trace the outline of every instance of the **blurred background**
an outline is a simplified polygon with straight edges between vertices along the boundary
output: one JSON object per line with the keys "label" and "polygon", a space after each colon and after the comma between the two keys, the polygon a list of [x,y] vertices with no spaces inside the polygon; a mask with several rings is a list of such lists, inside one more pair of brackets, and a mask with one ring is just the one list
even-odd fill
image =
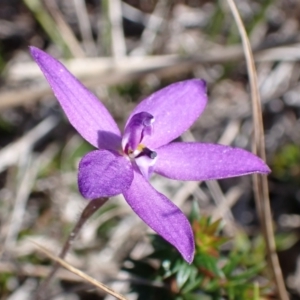
{"label": "blurred background", "polygon": [[[147,95],[171,83],[190,78],[204,78],[208,84],[209,101],[205,112],[181,140],[227,144],[251,150],[252,132],[252,115],[246,66],[237,28],[226,1],[194,0],[168,1],[122,0],[0,0],[0,294],[0,299],[31,299],[39,283],[51,270],[51,260],[38,252],[33,240],[57,255],[86,204],[77,189],[77,166],[81,157],[92,149],[69,124],[44,78],[29,54],[28,45],[35,45],[64,62],[71,72],[95,93],[108,109],[122,129],[131,109]],[[232,266],[229,277],[250,269],[242,284],[250,284],[260,292],[242,298],[220,283],[219,274],[205,272],[209,267],[204,268],[192,287],[194,298],[183,289],[187,284],[177,272],[183,265],[171,270],[163,255],[159,256],[157,243],[161,243],[130,209],[121,196],[110,200],[82,229],[67,258],[68,262],[125,295],[129,299],[274,299],[274,286],[266,266],[265,249],[256,213],[250,176],[203,183],[172,181],[155,175],[152,180],[154,186],[171,199],[188,215],[197,210],[204,221],[195,230],[203,233],[214,220],[222,219],[222,231],[208,230],[208,236],[226,237],[226,242],[218,251],[216,266],[223,267],[222,262],[233,259],[232,253],[239,253],[238,264]],[[300,33],[300,2],[296,0],[236,0],[253,48],[263,108],[267,161],[272,171],[269,177],[270,193],[279,258],[287,287],[292,299],[300,299],[300,230]],[[49,287],[47,299],[106,299],[113,299],[65,270],[60,270]],[[219,286],[207,286],[207,280],[217,282]],[[230,287],[239,288],[239,281]]]}

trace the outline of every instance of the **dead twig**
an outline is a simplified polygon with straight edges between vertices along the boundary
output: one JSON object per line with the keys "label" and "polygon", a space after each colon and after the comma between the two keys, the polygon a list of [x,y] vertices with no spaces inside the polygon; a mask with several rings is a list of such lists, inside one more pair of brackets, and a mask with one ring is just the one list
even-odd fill
{"label": "dead twig", "polygon": [[[288,300],[289,298],[286,289],[276,250],[272,221],[272,217],[270,205],[268,185],[267,177],[263,175],[253,174],[254,182],[254,188],[256,204],[258,210],[264,236],[266,243],[268,256],[279,298],[282,300]],[[254,127],[254,133],[253,152],[258,155],[264,160],[266,159],[264,139],[264,131],[263,127],[261,103],[257,80],[256,70],[253,56],[250,43],[243,23],[237,8],[235,4],[234,0],[227,0],[228,3],[238,28],[241,37],[248,71],[251,93]]]}
{"label": "dead twig", "polygon": [[110,26],[111,34],[111,39],[112,55],[115,60],[117,60],[125,56],[126,56],[126,46],[122,23],[122,16],[121,1],[119,0],[112,0],[108,1],[108,14],[110,22],[111,28]]}
{"label": "dead twig", "polygon": [[95,43],[93,39],[92,29],[89,18],[86,6],[85,1],[81,0],[73,0],[74,5],[78,21],[79,27],[85,50],[90,55],[96,55],[97,53],[97,48]]}
{"label": "dead twig", "polygon": [[[63,259],[66,255],[69,250],[77,237],[80,230],[88,219],[100,208],[107,202],[108,198],[100,198],[90,201],[82,213],[74,228],[70,234],[59,256],[60,259]],[[43,295],[47,294],[45,292],[51,280],[54,276],[57,271],[58,270],[61,263],[60,262],[56,260],[56,264],[54,265],[52,270],[42,284],[41,284],[36,293],[36,299],[43,299]]]}
{"label": "dead twig", "polygon": [[89,283],[111,295],[115,297],[120,300],[126,300],[126,298],[118,293],[114,291],[107,286],[81,271],[69,264],[67,262],[51,253],[45,248],[33,242],[38,247],[40,251],[66,269],[80,277]]}
{"label": "dead twig", "polygon": [[4,170],[8,167],[17,163],[20,157],[24,153],[28,153],[29,150],[33,148],[36,142],[48,134],[59,122],[59,118],[51,116],[41,122],[27,133],[21,138],[17,141],[4,147],[0,152],[0,172]]}
{"label": "dead twig", "polygon": [[[3,275],[3,273],[7,273],[16,275],[20,276],[39,277],[45,277],[49,274],[50,268],[49,266],[39,265],[27,263],[19,264],[15,264],[11,262],[5,261],[7,262],[1,261],[0,262],[0,271]],[[75,281],[82,282],[82,280],[76,276],[72,274],[71,274],[65,270],[59,270],[59,271],[56,276],[60,279],[68,281]]]}
{"label": "dead twig", "polygon": [[[110,85],[123,83],[138,79],[150,73],[156,74],[160,77],[167,77],[186,72],[194,68],[196,64],[211,63],[222,63],[230,61],[240,61],[243,56],[242,48],[238,46],[223,48],[221,53],[219,49],[213,49],[208,53],[203,53],[199,55],[184,57],[180,55],[167,55],[140,57],[125,57],[117,61],[111,58],[95,58],[71,59],[65,62],[70,72],[80,79],[89,89],[100,85]],[[35,102],[43,96],[47,94],[51,94],[51,90],[48,84],[32,83],[24,87],[11,90],[0,90],[0,110],[8,108]],[[34,62],[28,62],[12,65],[7,71],[7,79],[18,83],[23,80],[42,78],[42,74]],[[297,46],[283,49],[276,49],[272,48],[267,50],[259,51],[255,54],[256,61],[291,61],[300,60],[299,49]],[[285,50],[291,50],[294,56],[285,55]]]}
{"label": "dead twig", "polygon": [[55,21],[60,32],[63,38],[70,47],[71,50],[72,48],[72,53],[74,57],[85,57],[85,54],[80,45],[79,41],[78,41],[69,25],[65,20],[62,14],[57,6],[56,0],[46,0],[48,1],[44,1],[44,3],[47,9]]}
{"label": "dead twig", "polygon": [[161,0],[157,2],[157,3],[153,13],[150,16],[145,25],[145,29],[142,35],[140,45],[129,54],[132,55],[145,55],[153,52],[153,50],[158,33],[162,28],[165,22],[165,17],[167,13],[169,6],[169,5],[168,1],[163,1]]}

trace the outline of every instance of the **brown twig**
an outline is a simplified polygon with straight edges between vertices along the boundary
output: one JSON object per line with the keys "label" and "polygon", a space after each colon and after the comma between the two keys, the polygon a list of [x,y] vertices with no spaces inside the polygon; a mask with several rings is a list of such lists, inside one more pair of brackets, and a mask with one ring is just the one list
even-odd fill
{"label": "brown twig", "polygon": [[[63,259],[66,255],[77,236],[80,230],[88,219],[101,207],[102,207],[105,202],[109,199],[107,198],[99,198],[89,202],[85,209],[83,211],[73,230],[72,231],[69,236],[63,247],[59,256],[60,259]],[[50,282],[59,268],[61,264],[57,257],[55,260],[56,262],[53,267],[52,271],[50,272],[46,278],[42,283],[38,289],[36,293],[36,299],[43,299],[43,295],[47,294],[45,292]]]}
{"label": "brown twig", "polygon": [[83,0],[73,0],[74,5],[80,31],[84,47],[89,56],[93,56],[97,55],[97,48],[94,39],[93,40],[92,27],[89,18],[89,17],[85,1]]}
{"label": "brown twig", "polygon": [[153,12],[145,23],[145,28],[142,34],[141,39],[140,45],[132,51],[131,51],[130,55],[140,55],[145,56],[143,55],[149,54],[153,52],[157,37],[159,32],[165,25],[167,12],[169,11],[170,3],[167,1],[159,0],[156,4],[155,8]]}
{"label": "brown twig", "polygon": [[[0,271],[2,274],[5,273],[11,274],[15,276],[35,277],[38,278],[40,277],[43,278],[47,276],[52,268],[51,266],[47,266],[28,263],[19,263],[17,264],[13,262],[5,261],[1,260],[3,261],[0,261]],[[76,276],[70,273],[63,269],[61,269],[57,272],[56,277],[58,278],[65,281],[80,282],[82,282],[82,280]]]}
{"label": "brown twig", "polygon": [[[144,56],[141,64],[141,57],[131,57],[127,56],[121,59],[118,63],[112,58],[102,58],[70,59],[65,62],[69,70],[85,84],[89,88],[93,88],[100,85],[113,85],[140,79],[145,76],[151,73],[156,75],[160,78],[173,77],[177,74],[181,74],[188,72],[198,64],[211,63],[222,63],[230,61],[240,61],[243,56],[242,50],[239,46],[223,47],[221,52],[219,49],[212,49],[207,53],[186,57],[182,57],[182,55],[168,55]],[[7,69],[7,73],[8,82],[10,81],[18,83],[19,88],[9,89],[0,89],[0,110],[2,110],[20,105],[23,105],[37,101],[46,95],[52,93],[48,84],[42,84],[33,82],[23,88],[19,81],[42,78],[42,74],[34,62],[27,62],[15,64]],[[297,47],[286,47],[281,49],[279,48],[272,48],[257,52],[255,57],[257,61],[296,61],[300,59],[299,50]]]}
{"label": "brown twig", "polygon": [[73,56],[76,57],[85,57],[85,54],[81,47],[81,46],[74,33],[67,22],[65,20],[63,15],[60,11],[57,5],[56,0],[49,0],[43,2],[48,11],[55,21],[58,29],[62,37],[69,46]]}
{"label": "brown twig", "polygon": [[120,300],[125,300],[127,299],[123,296],[114,291],[102,283],[98,281],[92,277],[72,266],[68,263],[59,257],[56,256],[51,253],[45,248],[35,243],[43,253],[53,260],[58,264],[62,266],[71,272],[77,275],[88,282],[89,283],[97,287]]}
{"label": "brown twig", "polygon": [[122,14],[121,1],[119,0],[111,0],[107,2],[108,4],[108,14],[110,22],[111,36],[111,43],[112,53],[113,59],[117,60],[125,56],[126,56],[126,46],[125,39],[123,31],[122,18]]}
{"label": "brown twig", "polygon": [[[282,300],[288,300],[289,298],[285,286],[276,250],[272,221],[272,217],[269,196],[267,176],[255,174],[253,177],[254,179],[254,188],[256,204],[259,214],[261,224],[266,244],[267,252],[271,269],[272,271],[279,298]],[[262,113],[260,96],[258,86],[256,70],[253,55],[248,37],[243,23],[235,3],[234,0],[227,0],[236,23],[241,37],[248,71],[251,92],[254,126],[254,131],[253,152],[258,155],[264,160],[266,159],[264,137],[264,133],[262,117]]]}

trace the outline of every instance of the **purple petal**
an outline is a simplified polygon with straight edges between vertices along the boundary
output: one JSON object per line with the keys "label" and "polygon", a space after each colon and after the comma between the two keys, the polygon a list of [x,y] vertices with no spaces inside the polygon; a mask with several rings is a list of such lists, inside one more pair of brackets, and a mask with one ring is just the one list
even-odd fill
{"label": "purple petal", "polygon": [[157,153],[157,160],[153,171],[171,179],[184,180],[203,180],[218,179],[239,176],[254,173],[269,173],[270,171],[269,167],[260,158],[245,150],[238,148],[234,148],[227,146],[215,144],[189,143],[172,143],[155,150]]}
{"label": "purple petal", "polygon": [[130,187],[133,179],[133,169],[130,161],[125,157],[107,150],[96,150],[91,152],[90,152],[82,158],[79,165],[78,180],[79,191],[86,199],[94,199],[100,197],[111,197],[119,194]]}
{"label": "purple petal", "polygon": [[123,193],[126,200],[136,214],[150,227],[175,247],[176,247],[186,261],[190,263],[192,262],[195,248],[193,234],[190,224],[184,214],[168,199],[163,195],[157,192],[141,174],[134,170],[134,178],[130,188]]}
{"label": "purple petal", "polygon": [[129,153],[129,151],[134,151],[141,142],[145,135],[151,135],[152,131],[152,124],[154,120],[153,116],[146,112],[140,112],[140,113],[133,115],[128,123],[125,128],[123,137],[122,142],[122,146],[125,153]]}
{"label": "purple petal", "polygon": [[203,111],[207,102],[206,85],[203,80],[194,79],[176,83],[156,92],[141,102],[133,111],[127,123],[136,113],[143,112],[147,112],[154,116],[155,120],[153,127],[153,134],[144,138],[143,143],[148,147],[153,149],[166,144],[173,140],[179,136],[190,127]]}
{"label": "purple petal", "polygon": [[83,138],[96,147],[112,149],[120,145],[120,132],[114,120],[102,103],[87,89],[58,61],[46,53],[35,47],[30,47],[31,54],[34,59],[41,69],[43,73],[54,92],[70,122],[77,131],[81,134]]}

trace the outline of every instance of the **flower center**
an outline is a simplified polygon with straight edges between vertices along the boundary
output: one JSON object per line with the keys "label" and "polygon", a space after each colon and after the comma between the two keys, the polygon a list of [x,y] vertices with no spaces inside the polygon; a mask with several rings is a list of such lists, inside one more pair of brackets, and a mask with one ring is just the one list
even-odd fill
{"label": "flower center", "polygon": [[122,142],[122,146],[124,153],[128,155],[139,149],[137,149],[141,143],[144,137],[152,134],[153,128],[154,117],[150,114],[146,112],[141,112],[132,116],[125,128],[123,137]]}
{"label": "flower center", "polygon": [[129,157],[132,162],[136,164],[139,168],[144,177],[149,178],[156,160],[157,153],[143,145],[142,142],[144,137],[153,134],[153,129],[154,117],[150,114],[146,112],[141,112],[132,116],[125,128],[122,143],[123,152]]}

